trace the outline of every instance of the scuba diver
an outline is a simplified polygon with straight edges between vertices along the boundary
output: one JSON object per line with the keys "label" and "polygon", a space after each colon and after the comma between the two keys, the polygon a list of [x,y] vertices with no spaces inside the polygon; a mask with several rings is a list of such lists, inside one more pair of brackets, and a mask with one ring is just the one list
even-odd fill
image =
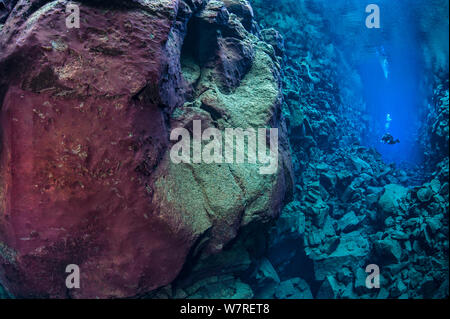
{"label": "scuba diver", "polygon": [[[381,142],[385,144],[394,145],[398,143],[400,143],[399,139],[394,140],[394,137],[388,132],[386,132],[381,139]],[[386,116],[386,122],[385,127],[386,131],[388,131],[390,127],[391,121],[392,123],[392,118],[390,114],[388,113]]]}
{"label": "scuba diver", "polygon": [[394,145],[398,143],[400,143],[399,139],[394,140],[394,138],[390,133],[385,133],[381,139],[381,143],[382,142],[385,144]]}

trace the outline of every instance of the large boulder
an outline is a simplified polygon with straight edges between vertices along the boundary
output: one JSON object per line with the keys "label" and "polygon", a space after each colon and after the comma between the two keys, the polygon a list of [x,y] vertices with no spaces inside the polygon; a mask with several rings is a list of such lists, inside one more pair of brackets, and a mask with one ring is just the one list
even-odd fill
{"label": "large boulder", "polygon": [[408,189],[400,185],[396,184],[389,184],[384,187],[384,193],[380,198],[378,202],[379,207],[384,214],[384,216],[388,216],[393,214],[397,212],[401,209],[402,203],[406,200],[407,192],[408,194]]}
{"label": "large boulder", "polygon": [[328,276],[336,274],[337,272],[345,267],[352,269],[363,268],[370,251],[370,246],[368,240],[362,236],[360,231],[355,231],[350,233],[341,234],[337,248],[332,253],[319,256],[311,255],[314,262],[314,271],[316,280],[320,281],[326,279]]}
{"label": "large boulder", "polygon": [[[263,223],[277,217],[286,199],[286,190],[291,187],[290,163],[283,119],[280,115],[281,98],[278,67],[271,47],[247,31],[240,22],[249,18],[228,14],[226,6],[220,1],[184,0],[134,1],[80,1],[81,24],[79,29],[67,29],[65,22],[67,1],[38,1],[20,0],[0,33],[0,133],[1,139],[0,178],[0,282],[16,297],[95,298],[138,296],[169,284],[177,277],[189,256],[215,254],[236,236],[240,227],[253,223]],[[169,136],[172,128],[190,127],[195,119],[202,120],[203,130],[213,126],[223,131],[226,127],[275,127],[280,129],[279,165],[273,175],[258,174],[262,164],[175,164],[170,158],[171,143]],[[81,289],[66,289],[66,267],[69,263],[80,266]],[[206,42],[190,42],[183,46],[184,39],[205,38]],[[190,69],[179,62],[190,61]],[[202,52],[200,59],[191,52]],[[185,70],[196,70],[197,77]],[[212,44],[208,51],[200,47]]]}

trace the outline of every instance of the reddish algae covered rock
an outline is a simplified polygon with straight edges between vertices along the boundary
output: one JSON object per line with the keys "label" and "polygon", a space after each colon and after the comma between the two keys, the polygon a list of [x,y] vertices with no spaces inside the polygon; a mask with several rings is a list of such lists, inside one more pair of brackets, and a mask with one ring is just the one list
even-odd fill
{"label": "reddish algae covered rock", "polygon": [[[209,180],[187,165],[174,166],[168,157],[170,128],[174,123],[171,112],[184,105],[186,92],[192,95],[195,89],[183,79],[180,58],[188,20],[206,5],[205,1],[160,0],[156,1],[128,1],[125,8],[116,0],[108,7],[96,6],[94,1],[80,1],[80,29],[66,27],[66,1],[19,1],[0,32],[0,132],[1,142],[0,165],[0,281],[11,294],[17,297],[62,298],[110,298],[138,296],[171,283],[182,269],[188,255],[200,237],[214,246],[206,251],[215,252],[235,236],[239,227],[253,220],[266,220],[277,216],[284,199],[284,190],[289,184],[289,165],[280,165],[279,172],[272,177],[261,180],[265,188],[257,185],[259,193],[244,185],[237,186],[239,172],[232,173],[224,166],[211,171],[216,179]],[[65,268],[69,263],[80,266],[81,289],[67,289]],[[274,83],[274,100],[269,102],[265,125],[274,120],[270,116],[280,103],[276,98],[278,79],[272,73],[268,81]],[[224,193],[223,184],[233,194],[225,203],[212,205],[208,194]],[[283,152],[282,161],[288,157]],[[221,210],[225,204],[229,209]]]}

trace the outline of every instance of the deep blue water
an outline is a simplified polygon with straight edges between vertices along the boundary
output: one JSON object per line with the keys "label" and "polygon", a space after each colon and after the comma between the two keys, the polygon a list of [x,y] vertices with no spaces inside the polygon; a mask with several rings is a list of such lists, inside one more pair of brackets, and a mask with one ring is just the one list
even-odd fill
{"label": "deep blue water", "polygon": [[[406,162],[413,164],[420,164],[422,160],[421,151],[418,143],[418,130],[420,126],[422,110],[425,97],[421,85],[425,72],[416,23],[411,12],[407,12],[408,7],[385,1],[381,7],[381,29],[377,30],[373,29],[367,32],[384,32],[381,40],[376,43],[375,51],[368,54],[366,59],[362,59],[359,70],[363,84],[365,102],[376,136],[370,136],[366,139],[380,152],[386,161],[399,163]],[[387,145],[380,142],[379,137],[388,132],[400,140],[399,144]],[[388,113],[391,119],[388,127],[386,127]],[[383,64],[388,71],[388,77],[386,78]],[[387,65],[382,62],[387,61]]]}
{"label": "deep blue water", "polygon": [[[421,110],[421,104],[424,98],[420,85],[420,78],[422,74],[420,58],[415,49],[417,44],[406,36],[402,43],[390,43],[385,45],[389,58],[389,74],[386,80],[378,55],[374,56],[361,64],[359,69],[364,88],[364,96],[368,113],[372,119],[370,124],[374,126],[376,135],[368,137],[368,141],[381,153],[385,160],[400,163],[405,161],[416,164],[421,163],[420,148],[417,142],[419,125]],[[379,140],[387,132],[400,140],[400,144],[390,145],[383,144]],[[391,120],[388,129],[386,126],[388,113]]]}
{"label": "deep blue water", "polygon": [[[316,12],[327,20],[334,43],[358,72],[362,82],[362,95],[367,109],[363,112],[370,117],[368,136],[363,136],[364,146],[373,147],[379,151],[386,162],[421,164],[423,151],[420,147],[419,130],[425,119],[427,101],[432,93],[426,85],[426,79],[430,80],[431,68],[443,63],[448,69],[448,22],[436,18],[449,14],[438,0],[377,0],[349,0],[343,1],[305,0],[312,7],[322,6]],[[365,9],[368,4],[377,4],[380,9],[380,28],[365,28],[365,21],[368,14]],[[398,145],[385,145],[379,141],[387,131],[400,140]],[[386,78],[382,66],[384,57],[388,65],[388,78]],[[387,114],[392,115],[389,130],[385,127]],[[362,120],[355,117],[355,122]]]}

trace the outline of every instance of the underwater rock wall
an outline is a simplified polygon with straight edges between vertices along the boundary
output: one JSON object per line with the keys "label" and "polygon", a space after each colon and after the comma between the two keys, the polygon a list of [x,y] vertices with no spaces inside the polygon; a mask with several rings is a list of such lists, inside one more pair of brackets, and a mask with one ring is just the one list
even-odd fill
{"label": "underwater rock wall", "polygon": [[[337,47],[327,43],[331,32],[321,21],[320,13],[328,10],[308,1],[286,1],[274,11],[272,1],[254,0],[255,18],[267,27],[274,26],[284,35],[287,49],[283,71],[285,76],[284,91],[286,104],[284,110],[288,119],[296,184],[294,195],[295,200],[286,207],[272,232],[264,268],[270,262],[277,279],[270,284],[256,286],[260,292],[256,297],[319,298],[442,298],[448,295],[448,125],[448,81],[441,81],[430,103],[428,136],[432,141],[428,147],[439,166],[431,166],[434,173],[430,175],[430,182],[418,187],[404,187],[415,183],[415,175],[384,163],[377,151],[358,145],[363,131],[350,124],[364,117],[364,107],[358,107],[359,112],[346,112],[346,103],[361,104],[361,98],[357,94],[359,86],[353,86],[353,96],[345,95],[348,83],[355,83],[356,70],[352,70],[344,77],[337,69],[351,65],[351,56],[346,59]],[[367,264],[377,264],[381,270],[381,289],[368,290],[365,286]],[[308,64],[318,67],[303,71],[298,65],[298,56],[312,60]],[[318,123],[334,122],[334,135]],[[320,90],[320,79],[325,79],[334,89]],[[318,130],[329,139],[321,145]],[[299,121],[301,130],[293,129],[293,121]],[[334,106],[327,112],[322,108],[324,104]],[[300,99],[308,97],[306,104]],[[310,49],[318,55],[310,54]],[[329,78],[329,74],[337,75]]]}
{"label": "underwater rock wall", "polygon": [[[0,32],[1,163],[0,168],[0,281],[14,297],[89,298],[132,297],[142,295],[174,281],[184,266],[201,257],[218,254],[246,224],[259,228],[277,216],[292,192],[291,162],[284,121],[281,116],[280,67],[273,47],[252,34],[252,12],[249,5],[240,1],[165,0],[161,1],[79,1],[82,28],[67,30],[65,23],[67,1],[39,1],[19,0]],[[193,120],[202,120],[202,130],[212,127],[219,128],[276,127],[280,129],[279,165],[274,175],[258,174],[261,164],[251,164],[239,167],[227,164],[173,164],[169,157],[170,129],[181,127],[192,130]],[[69,292],[65,285],[65,267],[71,263],[80,266],[83,289]]]}
{"label": "underwater rock wall", "polygon": [[[440,151],[433,152],[442,163],[430,174],[429,183],[414,187],[419,179],[416,172],[399,169],[393,164],[386,164],[375,150],[361,146],[362,136],[371,130],[362,95],[362,84],[351,62],[332,41],[330,27],[319,13],[325,11],[308,1],[275,1],[253,0],[252,5],[256,20],[255,31],[275,48],[276,54],[283,58],[281,65],[283,100],[283,114],[286,118],[290,141],[295,179],[294,200],[286,206],[278,221],[264,229],[247,229],[219,255],[203,259],[169,287],[152,296],[158,298],[288,298],[293,299],[316,298],[441,298],[448,296],[448,166],[448,153]],[[367,275],[365,269],[368,264],[377,264],[381,271],[381,289],[368,290],[365,283]],[[445,104],[445,81],[430,101],[442,101],[432,105],[440,111],[442,121],[448,109]],[[434,123],[436,119],[434,115],[429,118]]]}
{"label": "underwater rock wall", "polygon": [[436,80],[434,87],[433,94],[430,103],[427,103],[426,112],[426,118],[421,129],[421,145],[424,152],[425,160],[427,164],[427,173],[432,176],[438,166],[446,166],[442,161],[444,160],[442,154],[447,154],[448,159],[449,133],[449,86],[448,75],[441,80]]}
{"label": "underwater rock wall", "polygon": [[0,1],[0,31],[1,29],[1,28],[4,23],[12,10],[14,6],[17,2],[17,0],[4,0]]}
{"label": "underwater rock wall", "polygon": [[[320,2],[293,0],[242,0],[80,1],[89,28],[66,34],[60,23],[64,2],[20,0],[2,28],[15,1],[3,0],[0,12],[0,89],[2,141],[0,175],[0,281],[14,296],[28,297],[261,298],[448,298],[449,171],[448,161],[448,66],[440,54],[438,36],[424,39],[424,52],[434,51],[429,61],[430,78],[424,80],[432,89],[421,140],[430,169],[426,184],[419,181],[422,174],[385,163],[374,149],[361,146],[363,137],[373,131],[363,98],[361,79],[353,63],[354,57],[343,54],[345,37],[333,38],[343,30],[333,29]],[[168,160],[169,129],[184,127],[191,131],[193,120],[201,120],[205,128],[277,126],[280,130],[280,166],[275,176],[258,175],[259,166],[234,167],[226,165],[175,165]],[[82,294],[68,294],[64,286],[64,265],[79,262],[84,282],[91,282]],[[367,264],[377,264],[381,271],[381,288],[369,290],[365,286]],[[433,12],[421,24],[422,30],[430,29]],[[52,277],[56,268],[62,277]],[[0,298],[8,295],[0,288]]]}

